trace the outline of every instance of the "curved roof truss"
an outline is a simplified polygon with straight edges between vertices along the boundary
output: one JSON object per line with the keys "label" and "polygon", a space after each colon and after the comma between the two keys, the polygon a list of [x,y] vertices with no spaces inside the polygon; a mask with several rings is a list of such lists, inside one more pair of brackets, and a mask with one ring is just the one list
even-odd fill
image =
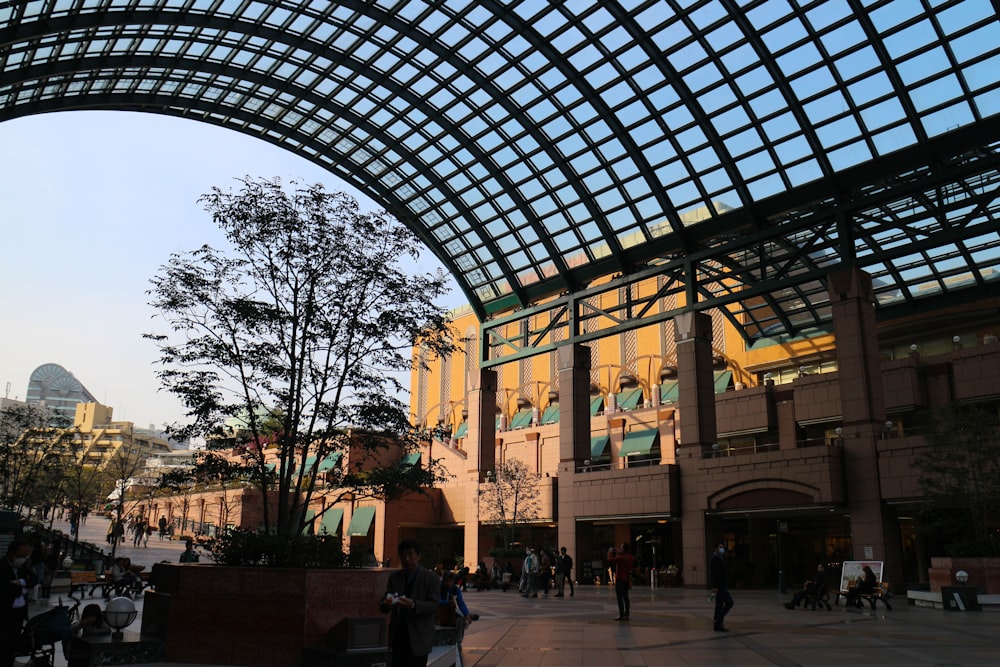
{"label": "curved roof truss", "polygon": [[[579,0],[568,3],[509,1],[346,0],[339,2],[260,0],[0,0],[0,121],[31,114],[78,109],[120,109],[174,115],[226,127],[275,144],[314,162],[372,195],[418,234],[455,277],[482,320],[510,311],[562,310],[582,319],[593,290],[627,288],[656,277],[658,295],[684,293],[685,308],[723,307],[748,340],[820,326],[830,319],[822,277],[836,264],[860,265],[874,276],[882,312],[914,308],[961,290],[994,291],[998,272],[997,200],[1000,79],[998,3],[989,0],[772,2],[765,0]],[[653,312],[631,296],[622,300],[611,329],[634,326]],[[597,278],[618,276],[609,287],[589,287]]]}

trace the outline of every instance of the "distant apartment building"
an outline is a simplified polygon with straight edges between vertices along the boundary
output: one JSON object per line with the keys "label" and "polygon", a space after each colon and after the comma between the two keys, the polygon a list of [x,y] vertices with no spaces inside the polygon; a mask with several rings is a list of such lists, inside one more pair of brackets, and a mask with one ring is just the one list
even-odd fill
{"label": "distant apartment building", "polygon": [[135,427],[131,421],[113,421],[113,408],[96,402],[87,402],[76,405],[72,427],[78,431],[79,457],[82,463],[103,468],[120,451],[138,451],[144,460],[152,457],[169,455],[173,450],[169,441],[157,432]]}
{"label": "distant apartment building", "polygon": [[14,408],[20,406],[25,406],[28,404],[26,402],[14,399],[4,398],[0,398],[0,412],[1,412],[10,408]]}

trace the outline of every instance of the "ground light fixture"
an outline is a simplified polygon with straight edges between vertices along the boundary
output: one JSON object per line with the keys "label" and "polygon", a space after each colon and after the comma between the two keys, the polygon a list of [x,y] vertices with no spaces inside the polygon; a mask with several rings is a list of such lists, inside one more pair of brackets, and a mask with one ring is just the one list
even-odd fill
{"label": "ground light fixture", "polygon": [[112,634],[112,640],[122,641],[124,635],[123,631],[137,619],[137,611],[132,600],[126,597],[117,597],[109,601],[103,613],[105,622],[115,631]]}

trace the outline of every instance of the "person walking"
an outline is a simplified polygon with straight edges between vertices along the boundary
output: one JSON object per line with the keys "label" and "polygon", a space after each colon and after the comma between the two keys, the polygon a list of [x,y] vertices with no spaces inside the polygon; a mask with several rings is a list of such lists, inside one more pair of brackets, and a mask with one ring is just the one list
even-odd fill
{"label": "person walking", "polygon": [[435,620],[440,591],[440,580],[436,574],[420,566],[420,544],[414,539],[405,539],[398,545],[398,555],[404,568],[389,575],[385,596],[379,603],[380,612],[391,613],[389,627],[389,644],[392,654],[393,667],[425,667],[433,644]]}
{"label": "person walking", "polygon": [[629,543],[623,543],[619,551],[612,547],[608,550],[608,560],[610,567],[614,569],[615,588],[619,614],[614,620],[621,621],[627,621],[630,617],[630,601],[631,573],[634,562],[634,558],[630,552],[630,547]]}
{"label": "person walking", "polygon": [[539,570],[539,559],[532,548],[526,549],[526,556],[524,560],[522,572],[522,584],[519,588],[523,597],[528,597],[537,598],[536,578]]}
{"label": "person walking", "polygon": [[536,588],[542,592],[544,598],[548,597],[550,586],[550,581],[552,574],[552,562],[547,551],[543,547],[539,552],[538,558],[539,562],[537,579],[536,584]]}
{"label": "person walking", "polygon": [[711,584],[715,599],[714,622],[714,631],[729,632],[724,625],[724,619],[734,605],[734,601],[728,588],[727,571],[725,559],[725,545],[720,542],[716,546],[711,558],[709,571]]}
{"label": "person walking", "polygon": [[556,573],[556,580],[557,592],[553,597],[564,597],[565,584],[568,581],[570,589],[570,598],[574,595],[573,559],[567,553],[566,547],[560,547],[560,553],[557,558]]}
{"label": "person walking", "polygon": [[145,519],[141,518],[135,520],[132,526],[133,547],[137,548],[140,546],[142,539],[145,534]]}
{"label": "person walking", "polygon": [[75,506],[72,506],[69,511],[70,537],[74,538],[78,536],[78,531],[80,516]]}
{"label": "person walking", "polygon": [[[464,599],[461,587],[457,585],[455,573],[446,570],[441,579],[439,606],[450,607],[454,610],[456,617],[455,625],[457,633],[457,639],[456,643],[460,652],[465,630],[472,622],[479,619],[479,615],[471,613]],[[459,615],[462,620],[458,620]]]}

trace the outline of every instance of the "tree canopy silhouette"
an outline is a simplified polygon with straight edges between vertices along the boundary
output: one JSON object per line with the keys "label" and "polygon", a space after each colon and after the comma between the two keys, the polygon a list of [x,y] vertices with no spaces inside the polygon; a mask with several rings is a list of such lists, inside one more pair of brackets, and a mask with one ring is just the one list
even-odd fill
{"label": "tree canopy silhouette", "polygon": [[[446,312],[435,303],[448,290],[444,273],[408,273],[403,263],[417,264],[419,239],[385,211],[363,212],[349,194],[325,192],[323,186],[246,178],[236,192],[215,188],[200,199],[231,246],[222,250],[207,246],[172,256],[151,281],[150,301],[170,327],[170,334],[146,334],[160,347],[160,384],[181,399],[191,423],[172,429],[182,436],[206,436],[208,447],[239,452],[242,465],[222,470],[228,479],[241,479],[260,488],[266,499],[270,488],[276,491],[276,509],[264,502],[265,531],[294,540],[301,536],[307,519],[305,510],[316,493],[391,499],[435,483],[442,473],[433,461],[404,466],[390,452],[414,452],[419,437],[411,426],[407,406],[397,397],[404,389],[396,374],[408,373],[415,362],[411,350],[418,340],[435,354],[446,355],[453,351]],[[204,459],[210,470],[192,469],[192,477],[221,474],[217,459]]]}

